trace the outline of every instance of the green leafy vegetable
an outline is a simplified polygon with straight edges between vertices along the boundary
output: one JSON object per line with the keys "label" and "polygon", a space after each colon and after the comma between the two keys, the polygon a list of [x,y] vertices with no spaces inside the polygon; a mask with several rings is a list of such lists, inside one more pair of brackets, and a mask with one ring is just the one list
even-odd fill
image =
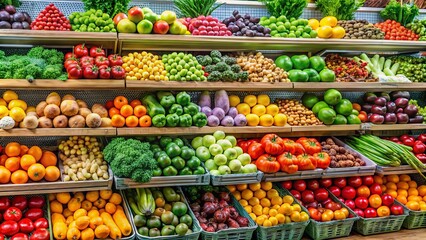
{"label": "green leafy vegetable", "polygon": [[21,1],[17,0],[0,0],[0,7],[3,7],[7,5],[12,5],[16,7],[19,7],[21,5]]}
{"label": "green leafy vegetable", "polygon": [[333,16],[335,17],[339,20],[350,20],[354,19],[354,14],[358,9],[359,7],[363,6],[365,0],[317,0],[316,3],[317,9],[321,12],[324,17],[327,16]]}
{"label": "green leafy vegetable", "polygon": [[391,0],[386,6],[380,13],[380,16],[385,20],[392,20],[396,21],[405,26],[410,23],[412,23],[415,17],[419,15],[419,8],[414,4],[412,5],[401,2],[399,2],[395,0]]}
{"label": "green leafy vegetable", "polygon": [[213,11],[214,11],[218,8],[224,4],[225,3],[214,5],[216,4],[216,0],[205,0],[201,1],[197,0],[174,0],[174,4],[178,11],[180,16],[183,17],[188,17],[195,18],[202,15],[205,16],[211,15]]}
{"label": "green leafy vegetable", "polygon": [[288,18],[299,18],[303,12],[303,10],[307,5],[307,0],[257,0],[260,2],[264,3],[270,15],[277,17],[284,16]]}
{"label": "green leafy vegetable", "polygon": [[153,174],[153,170],[157,168],[157,163],[154,157],[153,153],[150,149],[151,145],[147,142],[143,142],[133,139],[115,138],[104,148],[103,152],[105,160],[109,163],[111,168],[116,176],[130,178],[138,182],[149,182]]}
{"label": "green leafy vegetable", "polygon": [[126,13],[128,9],[128,4],[132,1],[130,0],[81,0],[84,4],[84,9],[87,11],[91,9],[96,9],[103,10],[101,11],[108,14],[113,18],[116,14],[121,12]]}

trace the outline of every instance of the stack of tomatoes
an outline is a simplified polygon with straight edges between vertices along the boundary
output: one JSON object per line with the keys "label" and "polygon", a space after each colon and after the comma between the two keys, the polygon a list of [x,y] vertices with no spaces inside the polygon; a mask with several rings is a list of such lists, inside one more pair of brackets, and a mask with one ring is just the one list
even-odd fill
{"label": "stack of tomatoes", "polygon": [[383,31],[385,34],[385,39],[388,40],[401,40],[418,41],[419,37],[420,36],[416,34],[412,31],[406,28],[400,24],[400,23],[393,20],[386,20],[385,22],[377,23],[374,25]]}
{"label": "stack of tomatoes", "polygon": [[0,221],[1,219],[0,232],[0,240],[4,240],[7,236],[9,240],[50,240],[50,235],[47,229],[49,225],[47,219],[44,218],[45,198],[41,196],[33,196],[29,197],[21,196],[15,196],[11,199],[4,197],[0,197],[0,210],[1,214]]}
{"label": "stack of tomatoes", "polygon": [[52,3],[48,4],[45,9],[40,12],[36,19],[32,22],[31,23],[31,30],[44,30],[65,31],[69,31],[71,30],[71,26],[70,22],[62,12]]}
{"label": "stack of tomatoes", "polygon": [[285,172],[290,174],[302,170],[313,170],[317,168],[326,169],[330,164],[330,157],[327,153],[323,152],[320,142],[314,138],[301,137],[295,141],[287,138],[282,138],[275,134],[267,134],[262,139],[240,140],[238,142],[238,146],[242,148],[245,153],[248,153],[255,162],[258,169],[265,173],[275,173],[279,171]]}
{"label": "stack of tomatoes", "polygon": [[380,184],[374,182],[373,176],[369,176],[361,177],[357,176],[357,177],[328,179],[322,179],[321,184],[326,187],[347,206],[353,210],[358,216],[366,218],[383,217],[391,215],[402,215],[404,212],[403,206],[395,204],[394,199],[390,194],[383,194]]}
{"label": "stack of tomatoes", "polygon": [[317,221],[326,222],[334,220],[341,220],[352,217],[348,209],[340,203],[332,199],[329,193],[326,189],[320,182],[321,180],[312,179],[307,181],[303,180],[289,181],[282,182],[282,187],[286,188],[292,195],[308,209],[311,219]]}
{"label": "stack of tomatoes", "polygon": [[83,44],[79,44],[74,47],[73,52],[70,52],[65,55],[65,59],[64,66],[67,71],[69,79],[124,79],[125,75],[125,71],[122,66],[123,62],[121,56],[115,54],[111,54],[107,57],[105,50],[100,47],[93,46],[90,49]]}

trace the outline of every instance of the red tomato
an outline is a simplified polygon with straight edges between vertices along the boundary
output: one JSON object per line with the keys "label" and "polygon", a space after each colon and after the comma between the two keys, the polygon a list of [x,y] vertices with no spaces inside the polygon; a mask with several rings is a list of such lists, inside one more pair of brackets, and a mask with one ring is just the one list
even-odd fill
{"label": "red tomato", "polygon": [[85,67],[83,71],[83,74],[84,78],[89,79],[94,79],[98,78],[99,72],[98,67],[94,66],[90,67]]}
{"label": "red tomato", "polygon": [[14,235],[9,239],[12,240],[29,240],[29,238],[27,234],[23,233],[18,233]]}
{"label": "red tomato", "polygon": [[342,177],[337,177],[339,178],[334,178],[333,180],[333,184],[338,187],[342,189],[342,188],[346,186],[347,184],[346,178]]}
{"label": "red tomato", "polygon": [[30,240],[48,240],[50,239],[50,235],[48,230],[45,228],[41,228],[39,229],[38,229],[33,232],[31,238],[30,236]]}
{"label": "red tomato", "polygon": [[323,178],[325,179],[320,179],[320,185],[323,187],[327,188],[331,186],[332,184],[332,180],[328,178]]}
{"label": "red tomato", "polygon": [[314,179],[310,179],[312,180],[308,180],[307,183],[307,188],[313,191],[317,190],[318,188],[319,190],[319,184],[318,180]]}
{"label": "red tomato", "polygon": [[48,228],[49,226],[49,225],[48,221],[44,218],[40,218],[35,221],[34,222],[34,226],[36,229],[43,228]]}
{"label": "red tomato", "polygon": [[373,208],[368,208],[364,210],[364,214],[365,218],[372,218],[377,217],[377,213],[375,209]]}
{"label": "red tomato", "polygon": [[123,64],[123,62],[122,57],[117,54],[112,54],[108,56],[108,59],[110,63],[110,66],[122,66]]}
{"label": "red tomato", "polygon": [[281,181],[281,186],[286,189],[289,190],[293,189],[292,188],[292,181],[290,180],[282,182]]}
{"label": "red tomato", "polygon": [[294,190],[290,190],[290,192],[296,199],[301,200],[301,195],[299,191],[292,189]]}
{"label": "red tomato", "polygon": [[99,78],[102,79],[110,79],[111,75],[110,68],[106,68],[101,66],[101,68],[99,70]]}
{"label": "red tomato", "polygon": [[19,227],[17,222],[9,220],[10,221],[4,221],[0,226],[0,232],[5,235],[8,236],[12,236],[17,233],[19,232]]}
{"label": "red tomato", "polygon": [[368,198],[370,195],[370,189],[366,186],[364,185],[360,187],[357,190],[357,196],[360,197],[364,197]]}
{"label": "red tomato", "polygon": [[267,134],[261,139],[261,143],[263,147],[265,150],[265,152],[274,155],[280,155],[284,150],[283,146],[283,142],[282,138],[275,134]]}
{"label": "red tomato", "polygon": [[360,209],[356,209],[352,210],[359,216],[362,217],[364,217],[364,211]]}
{"label": "red tomato", "polygon": [[106,56],[105,52],[106,51],[99,47],[91,47],[89,51],[89,54],[90,56],[95,58],[96,57],[101,56],[105,57]]}
{"label": "red tomato", "polygon": [[81,66],[84,68],[88,66],[93,66],[94,64],[94,58],[93,58],[89,56],[85,56],[81,58],[80,61]]}
{"label": "red tomato", "polygon": [[312,219],[316,221],[321,221],[321,214],[318,209],[311,207],[307,209],[309,210],[308,211],[311,218]]}
{"label": "red tomato", "polygon": [[66,60],[70,58],[76,58],[76,55],[73,53],[72,52],[68,52],[67,54],[66,52],[64,59]]}
{"label": "red tomato", "polygon": [[280,165],[276,158],[271,155],[267,154],[263,154],[257,159],[255,163],[258,169],[263,172],[266,173],[275,173],[279,171],[280,169]]}
{"label": "red tomato", "polygon": [[334,195],[337,197],[340,197],[341,195],[341,191],[339,187],[335,186],[331,186],[329,189],[332,193]]}
{"label": "red tomato", "polygon": [[21,210],[22,211],[23,211],[27,208],[28,204],[27,198],[24,196],[15,196],[14,198],[13,196],[12,202],[12,206],[17,208]]}
{"label": "red tomato", "polygon": [[79,44],[74,47],[74,54],[79,58],[84,57],[82,56],[87,56],[89,55],[89,51],[87,47],[86,48],[85,44]]}
{"label": "red tomato", "polygon": [[347,200],[351,200],[355,199],[355,198],[357,194],[356,189],[351,186],[345,186],[342,190],[342,194],[341,194],[343,199]]}
{"label": "red tomato", "polygon": [[95,65],[99,67],[103,65],[109,66],[110,63],[109,62],[108,58],[107,58],[104,56],[97,56],[95,59]]}
{"label": "red tomato", "polygon": [[41,196],[33,196],[29,198],[28,204],[29,208],[43,208],[45,204],[45,198]]}
{"label": "red tomato", "polygon": [[366,209],[368,207],[369,203],[368,199],[365,197],[357,197],[355,200],[355,206],[360,209]]}
{"label": "red tomato", "polygon": [[72,67],[70,66],[67,70],[68,75],[68,79],[81,79],[83,76],[83,71],[81,67],[77,65],[73,65]]}
{"label": "red tomato", "polygon": [[364,176],[362,179],[363,185],[369,186],[373,184],[374,183],[374,179],[373,176]]}
{"label": "red tomato", "polygon": [[313,191],[309,190],[306,190],[301,193],[302,202],[305,204],[311,203],[315,201],[315,197]]}
{"label": "red tomato", "polygon": [[262,144],[255,142],[253,142],[253,143],[249,145],[247,153],[249,154],[252,160],[256,160],[257,159],[263,154],[264,154],[264,150]]}
{"label": "red tomato", "polygon": [[362,184],[362,178],[358,176],[354,177],[350,177],[348,180],[348,184],[353,187],[356,188],[361,186]]}
{"label": "red tomato", "polygon": [[35,228],[33,222],[28,218],[25,218],[21,219],[18,223],[19,227],[21,232],[26,233],[31,233],[34,229]]}
{"label": "red tomato", "polygon": [[391,209],[391,213],[394,215],[400,215],[404,214],[404,208],[402,206],[394,204],[395,205],[392,205],[390,209]]}
{"label": "red tomato", "polygon": [[372,194],[376,194],[381,195],[382,193],[382,189],[380,185],[381,184],[375,183],[374,183],[370,186],[369,190],[370,188],[370,193]]}
{"label": "red tomato", "polygon": [[24,215],[25,217],[31,219],[29,220],[34,221],[40,218],[43,218],[44,214],[44,211],[41,209],[37,209],[33,208],[35,209],[30,209],[26,211]]}
{"label": "red tomato", "polygon": [[22,211],[18,208],[14,207],[10,207],[4,212],[3,216],[4,220],[9,221],[7,220],[15,221],[19,221],[22,217]]}
{"label": "red tomato", "polygon": [[126,73],[123,67],[119,66],[113,66],[111,72],[112,78],[117,79],[124,79],[124,76],[125,78]]}
{"label": "red tomato", "polygon": [[355,209],[355,204],[354,200],[347,199],[349,200],[345,200],[344,203],[346,206],[353,210]]}
{"label": "red tomato", "polygon": [[294,180],[293,187],[294,189],[300,192],[304,192],[302,191],[306,190],[307,187],[306,182],[305,180],[296,180],[295,182]]}

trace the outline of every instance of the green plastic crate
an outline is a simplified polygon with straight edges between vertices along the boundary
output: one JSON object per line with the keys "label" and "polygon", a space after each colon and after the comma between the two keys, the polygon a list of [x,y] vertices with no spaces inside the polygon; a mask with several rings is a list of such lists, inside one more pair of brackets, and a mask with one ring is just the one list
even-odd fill
{"label": "green plastic crate", "polygon": [[[257,229],[257,239],[260,240],[288,240],[286,239],[298,240],[302,238],[304,232],[306,227],[309,223],[309,220],[304,222],[295,222],[286,224],[282,224],[270,227],[266,227],[260,226]],[[281,197],[288,195],[293,197],[294,203],[296,200],[289,192],[278,185],[274,184],[273,188],[277,190]],[[305,208],[300,204],[303,211],[309,214]]]}
{"label": "green plastic crate", "polygon": [[335,201],[341,204],[347,208],[353,217],[342,220],[335,220],[327,222],[319,222],[312,219],[306,228],[306,232],[309,236],[315,240],[329,239],[334,238],[345,237],[350,235],[352,228],[355,222],[358,218],[356,214],[351,209],[346,206],[340,201],[329,191],[329,195],[333,201]]}
{"label": "green plastic crate", "polygon": [[[391,215],[386,217],[366,218],[359,217],[359,219],[355,225],[355,230],[359,233],[363,235],[369,235],[382,233],[399,231],[400,230],[405,219],[408,215],[408,210],[404,208],[404,215]],[[403,205],[396,201],[395,201],[395,204]]]}
{"label": "green plastic crate", "polygon": [[[405,206],[403,207],[407,210],[408,210],[409,215],[406,217],[403,223],[403,227],[407,229],[425,228],[426,226],[426,211],[414,211],[410,210]],[[418,185],[421,185],[426,184],[426,180],[418,174],[412,174],[410,176],[412,180],[416,181]]]}

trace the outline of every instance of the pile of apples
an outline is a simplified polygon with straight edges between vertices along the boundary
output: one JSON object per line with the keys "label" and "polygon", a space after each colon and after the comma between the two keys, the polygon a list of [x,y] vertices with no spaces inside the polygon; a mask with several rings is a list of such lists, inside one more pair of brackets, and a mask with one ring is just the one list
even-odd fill
{"label": "pile of apples", "polygon": [[348,208],[336,201],[331,198],[331,195],[322,182],[322,178],[321,180],[312,179],[307,181],[303,180],[289,181],[282,182],[282,187],[288,189],[295,198],[307,208],[310,216],[313,220],[321,222],[326,222],[336,220],[342,220],[353,217],[350,213]]}
{"label": "pile of apples", "polygon": [[385,193],[383,194],[380,184],[374,182],[374,176],[366,176],[362,177],[356,176],[357,177],[326,179],[321,179],[320,182],[321,186],[326,187],[347,206],[353,210],[358,216],[365,218],[385,217],[392,215],[401,215],[405,212],[403,208],[400,204],[395,204],[394,199],[390,194]]}

